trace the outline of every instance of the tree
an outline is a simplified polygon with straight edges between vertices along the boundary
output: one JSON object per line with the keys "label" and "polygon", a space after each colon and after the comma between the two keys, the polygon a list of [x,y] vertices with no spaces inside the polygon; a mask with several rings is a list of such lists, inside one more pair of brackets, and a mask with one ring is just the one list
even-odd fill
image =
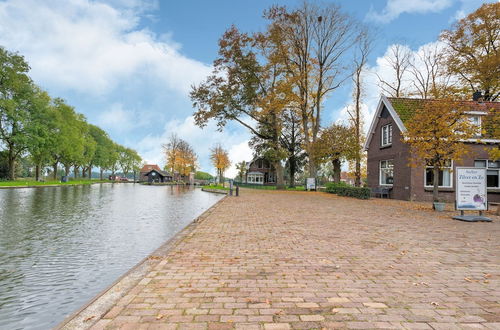
{"label": "tree", "polygon": [[236,168],[238,172],[238,175],[240,182],[243,182],[243,178],[244,178],[247,167],[246,161],[242,161],[236,164]]}
{"label": "tree", "polygon": [[229,168],[231,164],[228,153],[222,146],[221,144],[216,144],[211,150],[210,158],[214,167],[216,168],[219,181],[220,184],[221,182],[224,186],[224,172]]}
{"label": "tree", "polygon": [[334,182],[340,182],[341,176],[341,166],[343,161],[348,160],[352,160],[356,158],[356,147],[357,141],[355,133],[355,128],[336,124],[332,124],[332,125],[322,130],[320,137],[317,142],[315,152],[318,163],[331,162],[333,169],[333,174]]}
{"label": "tree", "polygon": [[445,55],[447,68],[450,73],[456,75],[464,87],[468,89],[470,94],[476,91],[481,91],[485,100],[493,101],[497,100],[500,94],[500,2],[493,3],[485,3],[478,9],[464,18],[455,23],[452,29],[443,31],[440,36],[441,40],[446,43]]}
{"label": "tree", "polygon": [[276,169],[277,187],[283,187],[283,167],[281,162],[284,157],[279,141],[281,132],[280,114],[293,99],[292,85],[286,73],[286,69],[281,63],[277,54],[277,48],[281,41],[281,34],[276,30],[269,30],[264,33],[258,33],[251,35],[239,31],[233,26],[225,32],[219,42],[219,58],[214,61],[214,69],[211,75],[198,86],[194,86],[190,94],[194,106],[197,110],[194,115],[196,124],[203,128],[209,120],[215,120],[220,130],[224,128],[228,121],[234,121],[249,129],[252,134],[263,140],[267,141],[269,159]]}
{"label": "tree", "polygon": [[356,55],[353,60],[354,66],[353,82],[354,86],[353,96],[354,100],[354,107],[349,109],[348,107],[348,113],[352,127],[354,128],[355,144],[352,145],[354,156],[355,169],[354,172],[356,186],[361,186],[361,162],[363,155],[362,146],[365,140],[363,132],[363,120],[361,110],[361,105],[363,94],[363,81],[362,81],[369,54],[372,47],[372,40],[367,31],[363,31],[360,35],[358,42]]}
{"label": "tree", "polygon": [[445,59],[443,51],[439,44],[435,43],[436,44],[426,45],[420,48],[410,65],[410,72],[413,78],[411,81],[413,86],[413,87],[409,94],[415,95],[423,99],[427,99],[431,98],[438,99],[441,97],[440,92],[444,90],[450,90],[451,86],[451,76],[447,71],[445,67]]}
{"label": "tree", "polygon": [[57,128],[54,116],[54,112],[51,106],[51,100],[49,96],[46,92],[36,89],[33,98],[33,106],[34,110],[32,114],[32,121],[29,128],[27,129],[30,140],[27,146],[27,150],[29,153],[31,162],[35,165],[35,180],[39,182],[41,175],[41,170],[52,161],[52,155],[51,151],[56,147],[57,137]]}
{"label": "tree", "polygon": [[27,150],[30,138],[28,133],[32,119],[32,112],[35,110],[32,105],[34,90],[34,86],[31,80],[27,74],[29,70],[29,66],[21,55],[7,51],[2,47],[0,47],[0,139],[8,152],[9,180],[15,180],[15,163],[19,156]]}
{"label": "tree", "polygon": [[401,97],[407,94],[408,90],[405,90],[405,77],[408,71],[411,67],[412,59],[412,53],[408,46],[399,44],[394,44],[389,49],[384,59],[384,65],[389,68],[390,77],[382,77],[381,75],[377,74],[379,81],[379,86],[386,95],[393,97]]}
{"label": "tree", "polygon": [[[100,180],[103,180],[103,173],[105,169],[109,167],[110,154],[111,154],[113,146],[113,142],[105,131],[98,127],[94,125],[89,125],[89,133],[92,137],[95,142],[96,142],[96,146],[92,161],[91,162],[92,166],[97,166],[100,170]],[[91,169],[90,171],[90,179],[91,177]]]}
{"label": "tree", "polygon": [[358,23],[350,16],[344,13],[338,5],[328,5],[321,7],[305,2],[296,10],[289,12],[285,8],[274,7],[266,13],[266,17],[271,20],[271,28],[278,31],[282,36],[280,46],[281,61],[285,64],[294,84],[294,91],[297,97],[295,104],[301,117],[305,148],[309,158],[309,175],[316,177],[317,167],[315,162],[317,158],[314,154],[315,146],[321,127],[321,115],[326,97],[339,87],[350,75],[344,62],[348,57],[348,52],[354,44],[358,36]]}
{"label": "tree", "polygon": [[120,147],[118,154],[118,162],[126,178],[129,172],[134,171],[134,175],[135,177],[135,172],[139,167],[141,163],[142,159],[135,150],[128,148],[124,147]]}
{"label": "tree", "polygon": [[[496,138],[500,137],[500,107],[495,107],[490,110],[490,114],[485,121],[485,135],[490,138]],[[500,144],[495,148],[487,148],[489,155],[492,160],[500,160]]]}
{"label": "tree", "polygon": [[176,174],[176,173],[182,177],[187,177],[192,172],[196,172],[197,162],[197,156],[193,149],[189,144],[189,143],[180,138],[176,134],[172,134],[167,143],[162,145],[164,150],[167,162],[166,163],[166,167],[172,174]]}
{"label": "tree", "polygon": [[477,130],[467,118],[467,110],[461,102],[449,98],[436,101],[421,101],[410,119],[405,123],[407,131],[403,133],[404,141],[409,144],[411,152],[411,165],[416,166],[423,165],[433,167],[433,198],[434,202],[439,202],[439,172],[445,167],[449,166],[451,160],[459,162],[471,149],[462,141],[472,138],[477,134]]}
{"label": "tree", "polygon": [[92,126],[85,121],[82,125],[84,126],[83,136],[84,140],[83,142],[84,148],[84,152],[82,156],[80,165],[82,168],[82,177],[85,178],[88,172],[89,179],[92,180],[92,173],[93,161],[95,156],[95,152],[97,147],[97,142],[95,141],[91,132]]}
{"label": "tree", "polygon": [[208,181],[212,179],[213,177],[213,176],[206,172],[200,171],[196,171],[195,175],[195,179],[198,180],[203,180]]}

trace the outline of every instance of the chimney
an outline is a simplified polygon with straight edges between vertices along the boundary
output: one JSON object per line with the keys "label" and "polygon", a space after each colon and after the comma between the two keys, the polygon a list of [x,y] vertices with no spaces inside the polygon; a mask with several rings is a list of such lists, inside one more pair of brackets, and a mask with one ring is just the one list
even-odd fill
{"label": "chimney", "polygon": [[472,99],[473,97],[473,101],[481,102],[483,99],[482,93],[479,91],[475,91],[473,94]]}

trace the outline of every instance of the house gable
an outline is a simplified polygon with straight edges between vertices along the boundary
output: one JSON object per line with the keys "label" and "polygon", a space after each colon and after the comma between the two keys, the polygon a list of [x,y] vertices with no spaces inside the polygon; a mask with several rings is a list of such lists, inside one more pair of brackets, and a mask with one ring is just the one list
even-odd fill
{"label": "house gable", "polygon": [[403,123],[397,112],[393,108],[391,103],[386,96],[382,95],[380,99],[369,129],[367,139],[364,148],[366,152],[369,147],[376,130],[378,126],[379,119],[382,118],[386,119],[392,117],[398,128],[401,133],[406,132],[406,128]]}

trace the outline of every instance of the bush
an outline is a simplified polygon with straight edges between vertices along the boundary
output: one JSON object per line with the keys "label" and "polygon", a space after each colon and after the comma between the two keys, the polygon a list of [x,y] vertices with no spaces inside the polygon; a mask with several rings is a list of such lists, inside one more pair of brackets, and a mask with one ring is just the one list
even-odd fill
{"label": "bush", "polygon": [[360,199],[369,199],[371,192],[369,188],[365,187],[354,187],[342,182],[338,183],[326,183],[326,192],[336,194],[340,196],[352,197]]}

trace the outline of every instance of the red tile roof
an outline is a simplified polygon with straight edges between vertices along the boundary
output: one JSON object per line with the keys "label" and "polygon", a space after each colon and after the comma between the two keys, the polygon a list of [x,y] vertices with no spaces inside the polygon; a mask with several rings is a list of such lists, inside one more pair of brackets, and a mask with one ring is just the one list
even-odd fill
{"label": "red tile roof", "polygon": [[161,171],[160,167],[158,165],[154,164],[145,164],[141,170],[139,171],[142,173],[148,172],[152,170],[153,169],[158,170],[156,171]]}

